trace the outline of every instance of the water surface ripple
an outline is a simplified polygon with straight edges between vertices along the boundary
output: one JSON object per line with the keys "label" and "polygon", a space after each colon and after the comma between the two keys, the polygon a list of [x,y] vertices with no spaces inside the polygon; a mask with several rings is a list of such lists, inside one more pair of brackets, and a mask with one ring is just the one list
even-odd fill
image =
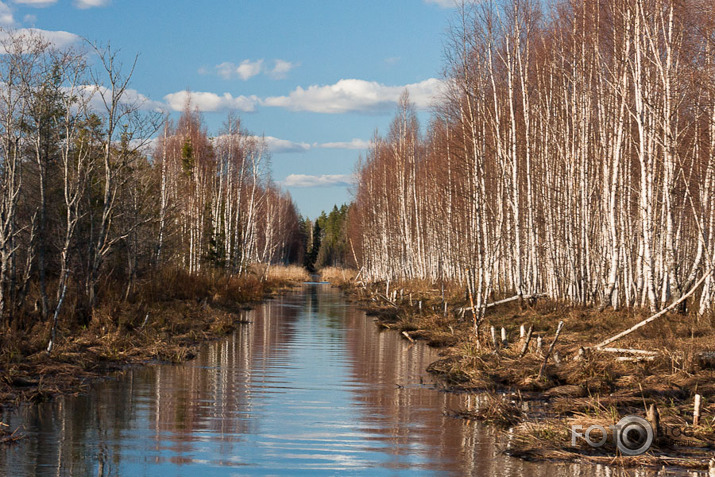
{"label": "water surface ripple", "polygon": [[439,354],[422,344],[411,345],[393,332],[379,332],[371,319],[344,300],[340,293],[326,285],[306,285],[302,291],[272,300],[247,313],[248,322],[225,340],[204,345],[195,360],[181,365],[159,365],[133,369],[121,376],[96,383],[87,395],[68,397],[2,414],[3,422],[23,427],[27,437],[15,445],[0,448],[0,475],[29,475],[176,475],[183,476],[214,475],[439,475],[600,476],[615,475],[609,468],[576,464],[528,463],[499,453],[505,443],[488,427],[449,417],[449,411],[473,405],[473,397],[439,392],[424,370]]}

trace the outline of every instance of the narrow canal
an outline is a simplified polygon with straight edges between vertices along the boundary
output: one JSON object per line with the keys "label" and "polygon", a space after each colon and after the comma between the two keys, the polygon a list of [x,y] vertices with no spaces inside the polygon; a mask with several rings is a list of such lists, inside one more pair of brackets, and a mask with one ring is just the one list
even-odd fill
{"label": "narrow canal", "polygon": [[531,463],[505,456],[500,451],[505,444],[489,427],[449,417],[450,411],[475,405],[472,397],[441,392],[424,370],[439,354],[421,343],[412,345],[392,332],[380,332],[372,320],[327,285],[305,285],[303,290],[264,303],[245,315],[246,323],[225,340],[204,345],[195,360],[181,365],[158,365],[133,369],[118,377],[96,383],[89,394],[63,397],[48,403],[26,406],[3,415],[3,422],[23,427],[26,438],[14,445],[0,448],[0,475],[182,475],[432,475],[509,475],[530,476],[615,475],[610,468],[575,464]]}

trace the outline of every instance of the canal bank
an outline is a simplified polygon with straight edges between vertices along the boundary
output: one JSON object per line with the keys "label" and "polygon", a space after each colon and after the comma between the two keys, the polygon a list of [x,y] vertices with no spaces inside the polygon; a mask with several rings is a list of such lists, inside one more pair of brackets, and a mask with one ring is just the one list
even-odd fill
{"label": "canal bank", "polygon": [[184,363],[134,368],[115,378],[95,382],[86,394],[61,396],[53,401],[27,405],[3,413],[3,422],[22,427],[26,437],[12,446],[0,447],[0,475],[337,475],[450,475],[591,476],[606,475],[604,467],[582,464],[530,463],[501,453],[507,443],[494,428],[453,417],[455,410],[478,408],[481,398],[467,394],[445,393],[425,370],[440,355],[422,343],[411,343],[395,333],[381,332],[374,322],[336,290],[324,285],[307,285],[299,292],[283,295],[258,305],[227,339],[201,344],[195,359]]}
{"label": "canal bank", "polygon": [[[709,317],[670,317],[632,334],[620,344],[626,351],[625,355],[596,349],[592,345],[644,319],[644,312],[628,310],[603,312],[544,299],[507,302],[491,308],[479,322],[480,338],[475,335],[474,319],[463,289],[414,281],[357,284],[346,275],[346,279],[333,278],[334,283],[341,283],[351,300],[375,318],[380,327],[394,331],[408,342],[424,342],[439,349],[440,357],[428,367],[450,391],[482,396],[486,404],[477,409],[466,408],[457,413],[462,417],[490,423],[503,434],[508,443],[504,452],[524,459],[578,461],[633,468],[666,469],[673,472],[707,472],[715,445],[715,374],[710,363],[697,358],[712,349],[713,329]],[[655,431],[647,450],[636,455],[626,455],[619,446],[618,422],[629,415],[650,421]],[[605,436],[595,433],[591,443],[577,433],[592,426],[607,430]],[[694,403],[700,401],[698,422],[694,422]]]}
{"label": "canal bank", "polygon": [[[140,282],[132,301],[120,297],[100,303],[86,327],[70,327],[62,319],[56,344],[51,354],[46,351],[51,325],[49,320],[28,329],[16,327],[4,331],[2,338],[3,344],[0,356],[0,407],[16,406],[24,402],[43,402],[66,393],[86,392],[92,381],[103,378],[132,366],[164,362],[180,363],[194,358],[200,343],[225,337],[242,325],[247,310],[268,298],[295,288],[310,277],[301,267],[274,267],[266,271],[257,269],[241,276],[228,276],[222,271],[189,274],[183,270],[170,268],[162,270]],[[0,427],[0,442],[15,439],[14,429]]]}

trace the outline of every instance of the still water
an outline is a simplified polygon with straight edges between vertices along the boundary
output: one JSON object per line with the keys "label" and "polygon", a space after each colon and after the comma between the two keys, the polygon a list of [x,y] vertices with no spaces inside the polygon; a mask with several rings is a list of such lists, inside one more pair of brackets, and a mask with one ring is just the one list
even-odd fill
{"label": "still water", "polygon": [[181,365],[158,365],[133,369],[118,377],[97,382],[87,395],[63,397],[49,403],[28,405],[1,417],[14,428],[21,425],[27,437],[17,444],[0,448],[0,475],[119,475],[123,476],[160,475],[199,476],[206,475],[425,475],[604,476],[617,475],[609,468],[576,464],[531,463],[505,456],[499,450],[506,444],[489,427],[449,417],[450,411],[475,405],[473,397],[440,392],[424,370],[439,355],[421,343],[412,345],[392,332],[379,332],[373,321],[327,285],[305,285],[302,291],[268,301],[245,315],[247,321],[229,339],[204,345],[195,360]]}

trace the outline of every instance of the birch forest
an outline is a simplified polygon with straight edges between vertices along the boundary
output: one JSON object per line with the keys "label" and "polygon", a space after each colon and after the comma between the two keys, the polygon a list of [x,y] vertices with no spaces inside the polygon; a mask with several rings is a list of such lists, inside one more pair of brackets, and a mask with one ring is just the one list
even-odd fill
{"label": "birch forest", "polygon": [[242,275],[254,262],[268,264],[297,259],[301,249],[298,215],[290,197],[275,186],[269,174],[269,156],[264,139],[246,132],[238,117],[228,116],[224,129],[212,138],[203,125],[201,115],[189,104],[175,123],[146,107],[130,85],[134,64],[120,64],[116,51],[110,48],[86,47],[84,51],[57,48],[29,29],[22,34],[4,32],[0,61],[0,310],[1,327],[29,330],[36,324],[52,324],[48,351],[52,349],[58,320],[71,320],[74,326],[88,325],[95,307],[104,300],[131,301],[137,281],[163,268],[174,267],[196,274],[209,270]]}
{"label": "birch forest", "polygon": [[715,3],[704,0],[563,0],[544,2],[534,0],[486,1],[464,3],[450,28],[444,67],[447,89],[423,131],[406,93],[386,135],[376,135],[370,149],[358,167],[354,204],[350,211],[350,242],[362,274],[369,279],[453,279],[471,286],[477,310],[497,296],[545,294],[554,299],[603,308],[638,307],[662,309],[696,286],[700,287],[688,307],[703,314],[714,307],[715,285],[712,274],[715,257]]}

